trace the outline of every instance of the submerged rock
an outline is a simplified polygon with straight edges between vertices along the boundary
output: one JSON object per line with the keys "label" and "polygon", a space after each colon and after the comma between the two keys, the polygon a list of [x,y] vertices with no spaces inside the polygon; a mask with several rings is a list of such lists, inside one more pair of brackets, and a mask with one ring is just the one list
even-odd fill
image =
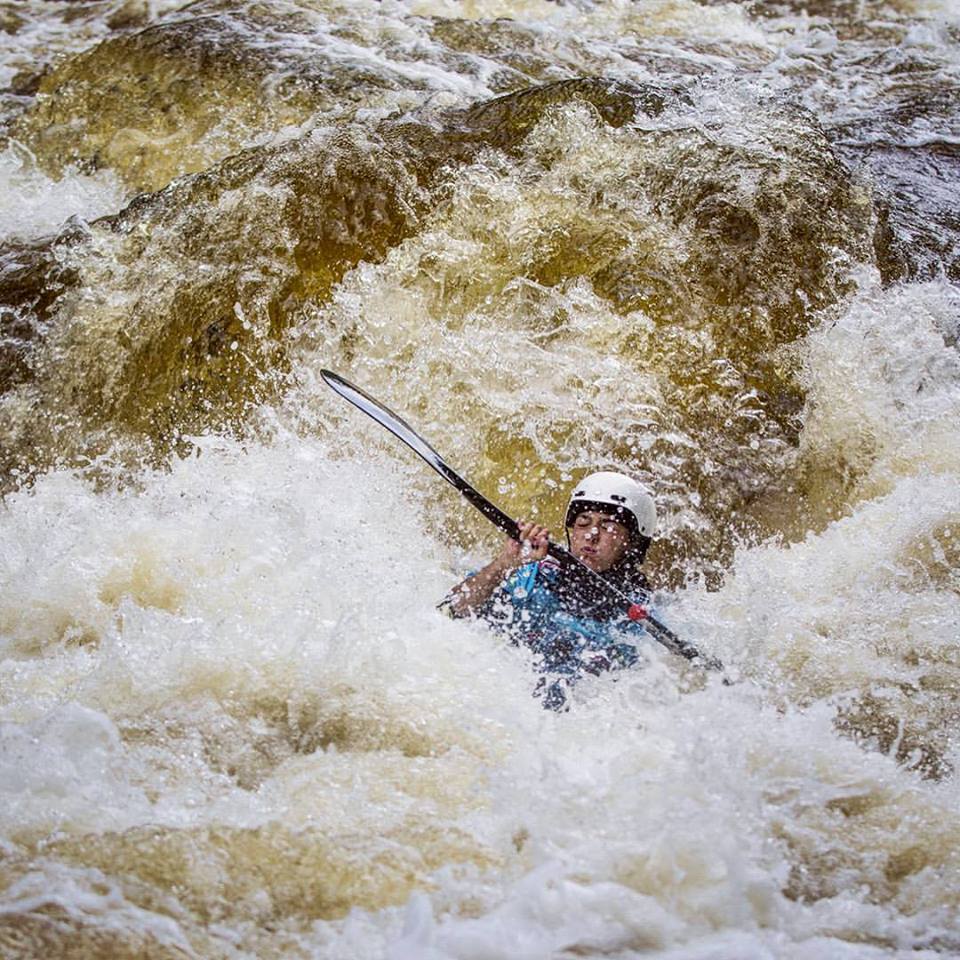
{"label": "submerged rock", "polygon": [[[509,305],[520,281],[541,292],[584,283],[623,320],[604,340],[588,334],[590,345],[657,383],[642,412],[609,438],[604,456],[703,502],[713,518],[743,513],[781,468],[782,451],[796,441],[803,398],[784,348],[804,334],[820,310],[844,294],[848,264],[872,259],[874,222],[870,197],[849,177],[810,115],[772,100],[742,99],[732,86],[706,105],[682,90],[586,78],[538,86],[459,110],[423,111],[371,123],[350,122],[242,153],[133,202],[121,213],[39,247],[0,286],[14,346],[3,360],[7,395],[0,410],[8,453],[4,471],[101,453],[122,437],[131,437],[139,459],[164,458],[182,435],[222,429],[243,433],[253,407],[288,389],[292,325],[350,361],[367,334],[352,322],[331,331],[312,317],[356,264],[377,264],[411,238],[436,236],[476,254],[429,266],[425,258],[416,277],[401,282],[429,286],[433,300],[417,340],[431,324],[457,324],[489,302],[526,313],[551,338],[570,336],[563,320],[535,319],[546,302]],[[492,488],[523,461],[509,425],[482,421],[473,432],[486,438],[480,479]],[[686,551],[721,556],[726,526],[712,520],[676,535]],[[554,447],[528,452],[560,476],[571,458]],[[562,449],[579,433],[565,418],[542,426]],[[510,186],[502,201],[470,185],[476,179]],[[414,350],[410,340],[396,346],[400,358]],[[64,424],[82,425],[71,437]]]}
{"label": "submerged rock", "polygon": [[[634,92],[603,81],[585,80],[471,110],[385,121],[372,128],[350,123],[331,133],[310,133],[287,143],[243,152],[207,172],[179,180],[159,193],[140,196],[118,215],[35,245],[25,263],[13,248],[4,253],[10,265],[0,289],[8,325],[33,327],[21,334],[4,367],[3,380],[10,386],[30,380],[30,408],[56,409],[68,418],[149,437],[163,451],[178,434],[229,426],[239,430],[250,404],[262,401],[282,385],[285,366],[284,332],[296,318],[299,303],[324,299],[343,273],[361,260],[375,261],[416,229],[444,177],[485,148],[513,149],[548,106],[573,99],[598,103],[600,111],[618,110],[617,123],[632,115]],[[77,447],[62,435],[60,417],[44,441],[6,445],[13,459],[41,463],[53,453],[83,448],[87,430],[76,437]],[[37,417],[27,430],[22,418],[24,397],[8,398],[1,415],[14,435],[37,435]],[[25,365],[23,345],[29,342],[30,363]]]}
{"label": "submerged rock", "polygon": [[175,17],[136,32],[111,37],[79,55],[66,59],[38,81],[35,101],[13,126],[13,136],[30,147],[49,171],[58,175],[71,164],[87,171],[110,167],[136,192],[161,189],[176,176],[203,170],[242,148],[328,111],[341,114],[354,104],[374,105],[382,91],[399,89],[399,78],[384,66],[373,67],[336,49],[331,37],[323,48],[316,45],[309,11],[295,4],[230,4],[222,2],[193,3]]}

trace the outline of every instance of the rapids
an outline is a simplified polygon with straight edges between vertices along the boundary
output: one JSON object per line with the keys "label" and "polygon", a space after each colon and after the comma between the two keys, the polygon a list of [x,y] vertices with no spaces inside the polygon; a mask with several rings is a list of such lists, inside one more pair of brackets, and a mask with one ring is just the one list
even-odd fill
{"label": "rapids", "polygon": [[[960,10],[954,0],[343,0],[0,0],[0,957],[405,960],[940,958],[960,955],[960,68]],[[434,609],[449,587],[497,548],[496,534],[406,449],[324,388],[321,368],[340,371],[402,414],[505,511],[559,527],[570,484],[593,468],[627,470],[655,490],[661,526],[648,563],[664,621],[727,666],[728,685],[650,644],[638,669],[582,681],[566,714],[541,710],[526,656],[474,623],[449,621]]]}

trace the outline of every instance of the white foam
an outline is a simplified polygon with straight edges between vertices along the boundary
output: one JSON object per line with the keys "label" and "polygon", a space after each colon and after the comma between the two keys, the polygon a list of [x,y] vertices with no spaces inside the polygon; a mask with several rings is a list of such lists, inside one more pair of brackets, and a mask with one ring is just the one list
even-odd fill
{"label": "white foam", "polygon": [[[790,547],[777,541],[742,549],[719,592],[690,588],[668,607],[671,625],[729,666],[730,688],[650,646],[644,669],[583,681],[568,715],[546,714],[532,697],[528,659],[475,624],[448,621],[433,609],[464,563],[438,521],[466,508],[422,464],[312,380],[319,365],[344,359],[328,328],[361,344],[373,382],[445,452],[468,463],[483,448],[465,410],[477,397],[538,450],[548,422],[581,423],[593,410],[571,384],[590,373],[610,407],[652,424],[662,401],[651,383],[603,345],[629,322],[636,337],[656,337],[656,324],[640,313],[624,319],[583,282],[547,287],[522,275],[524,243],[538,227],[517,177],[499,176],[494,157],[453,187],[478,192],[483,225],[507,239],[502,317],[480,304],[446,326],[423,322],[438,312],[422,272],[443,259],[486,270],[471,236],[424,232],[346,278],[323,313],[319,343],[295,357],[300,381],[268,442],[195,438],[195,454],[123,487],[99,486],[54,470],[0,507],[0,849],[14,861],[41,838],[121,849],[122,879],[36,856],[0,898],[0,916],[45,912],[136,940],[141,933],[187,953],[180,923],[135,906],[122,889],[135,856],[160,856],[125,833],[187,834],[196,899],[221,880],[233,835],[282,834],[247,899],[219,897],[216,935],[254,956],[278,927],[306,954],[331,958],[547,958],[590,955],[688,960],[928,957],[958,929],[956,870],[960,817],[957,776],[927,782],[879,741],[856,742],[837,731],[837,711],[866,694],[892,697],[902,723],[925,721],[947,764],[960,759],[939,711],[950,702],[960,600],[950,578],[949,531],[959,524],[957,297],[946,281],[884,288],[872,277],[798,348],[809,398],[800,453],[817,466],[839,450],[853,465],[841,516]],[[739,5],[447,2],[416,4],[416,15],[517,16],[566,72],[605,67],[638,80],[649,73],[630,59],[639,43],[698,66],[738,72],[746,45],[760,58],[785,50],[762,79],[762,91],[792,89],[794,67],[830,64],[840,41],[827,24],[800,17],[760,24]],[[4,237],[33,237],[117,209],[122,195],[109,176],[49,178],[14,145],[0,155]],[[475,56],[465,76],[411,55],[431,47],[403,4],[387,3],[369,35],[398,39],[370,49],[343,37],[316,40],[331,56],[368,63],[454,101],[484,94],[492,63]],[[587,111],[571,110],[536,133],[545,148],[577,136],[602,177],[623,179],[611,146],[620,133],[598,130]],[[353,908],[344,918],[323,919],[290,877],[301,869],[307,891],[341,882]],[[542,298],[544,317],[565,316],[575,342],[550,349],[550,329],[530,327],[526,296]],[[705,91],[704,118],[731,117],[740,108]],[[814,89],[815,103],[843,114],[848,91]],[[179,886],[158,881],[159,895],[188,924]],[[944,34],[925,24],[910,39],[928,55]],[[303,868],[311,836],[330,846]],[[749,115],[729,135],[750,141]],[[580,453],[594,456],[592,417]],[[459,366],[466,380],[440,377]]]}
{"label": "white foam", "polygon": [[89,176],[70,170],[57,180],[41,171],[32,155],[25,147],[14,142],[8,145],[0,155],[0,240],[30,239],[56,232],[66,221],[74,217],[88,221],[116,211],[124,204],[124,192],[116,176],[107,170]]}

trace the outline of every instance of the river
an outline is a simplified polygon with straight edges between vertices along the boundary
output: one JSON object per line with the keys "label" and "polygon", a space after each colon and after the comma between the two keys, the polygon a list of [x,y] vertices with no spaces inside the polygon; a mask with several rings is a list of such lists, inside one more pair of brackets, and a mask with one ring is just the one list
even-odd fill
{"label": "river", "polygon": [[[960,956],[960,78],[960,6],[953,0],[407,0],[3,0],[0,8],[0,957],[396,960],[824,960]],[[406,417],[450,462],[507,511],[560,529],[570,485],[593,469],[623,470],[651,486],[661,520],[648,565],[662,619],[726,668],[728,683],[650,643],[638,667],[581,681],[563,714],[541,709],[528,658],[474,622],[448,620],[434,608],[452,584],[497,550],[498,534],[415,456],[323,385],[324,367],[348,377]]]}

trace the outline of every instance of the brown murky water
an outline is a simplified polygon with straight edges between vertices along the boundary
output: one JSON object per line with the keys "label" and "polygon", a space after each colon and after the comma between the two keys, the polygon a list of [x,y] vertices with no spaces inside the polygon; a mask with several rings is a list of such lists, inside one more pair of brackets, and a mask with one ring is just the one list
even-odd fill
{"label": "brown murky water", "polygon": [[[950,956],[958,952],[960,806],[956,787],[960,608],[960,260],[958,242],[960,18],[950,1],[716,4],[691,0],[410,2],[33,0],[0,4],[0,234],[0,956],[429,958]],[[652,486],[662,517],[649,562],[666,620],[729,667],[729,688],[650,648],[644,668],[583,683],[570,714],[546,716],[531,696],[527,662],[474,625],[445,621],[432,608],[450,584],[494,549],[493,533],[400,446],[334,398],[318,379],[323,366],[342,371],[399,411],[504,509],[558,526],[571,481],[596,467],[625,470]]]}

